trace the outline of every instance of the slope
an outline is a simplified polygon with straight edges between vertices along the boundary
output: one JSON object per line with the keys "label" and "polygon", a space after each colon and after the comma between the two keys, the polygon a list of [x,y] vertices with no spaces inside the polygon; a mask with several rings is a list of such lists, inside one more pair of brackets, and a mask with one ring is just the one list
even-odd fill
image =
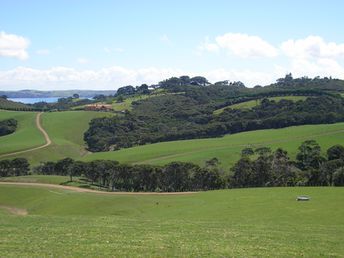
{"label": "slope", "polygon": [[304,141],[309,139],[313,139],[319,142],[324,151],[331,146],[340,143],[344,143],[344,123],[337,123],[337,124],[297,126],[279,129],[260,130],[229,135],[219,138],[201,139],[165,142],[135,147],[112,152],[100,152],[87,155],[82,159],[87,161],[99,159],[106,159],[117,160],[121,162],[134,163],[163,164],[173,161],[187,161],[194,162],[198,164],[204,164],[205,161],[215,157],[219,159],[223,167],[230,167],[235,161],[239,159],[241,150],[246,147],[268,146],[274,149],[281,147],[285,149],[290,153],[292,157],[296,155],[298,146]]}

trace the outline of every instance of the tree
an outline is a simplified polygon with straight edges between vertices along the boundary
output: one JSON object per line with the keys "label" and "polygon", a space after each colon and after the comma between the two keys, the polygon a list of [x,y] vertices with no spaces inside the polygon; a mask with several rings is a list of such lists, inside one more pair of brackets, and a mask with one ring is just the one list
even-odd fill
{"label": "tree", "polygon": [[119,95],[116,99],[117,104],[118,103],[120,103],[124,102],[124,97],[121,95]]}
{"label": "tree", "polygon": [[70,158],[67,158],[60,160],[56,163],[55,168],[55,172],[59,175],[69,175],[70,171],[69,167],[70,168],[73,165],[74,161],[74,160]]}
{"label": "tree", "polygon": [[162,189],[164,191],[170,192],[183,191],[190,189],[189,188],[190,183],[189,170],[195,167],[195,165],[191,163],[183,162],[172,162],[168,164],[162,169],[161,177]]}
{"label": "tree", "polygon": [[149,88],[147,84],[143,84],[140,86],[136,87],[136,92],[142,94],[148,94],[150,93]]}
{"label": "tree", "polygon": [[344,146],[340,145],[335,145],[331,147],[327,150],[328,161],[329,160],[341,159],[344,160]]}
{"label": "tree", "polygon": [[319,144],[314,140],[308,140],[304,142],[303,142],[299,148],[299,152],[296,157],[296,158],[299,163],[300,168],[306,170],[304,169],[314,168],[318,169],[323,161],[324,161],[324,159],[321,155],[321,148]]}
{"label": "tree", "polygon": [[117,90],[116,94],[117,96],[122,95],[130,95],[135,94],[135,88],[133,86],[129,85],[127,86],[121,87]]}
{"label": "tree", "polygon": [[29,164],[27,159],[25,158],[18,158],[14,159],[10,162],[11,174],[9,175],[13,176],[17,176],[28,175],[30,164]]}
{"label": "tree", "polygon": [[272,179],[273,181],[272,174],[272,159],[271,152],[270,148],[264,147],[255,150],[259,155],[259,156],[253,163],[253,174],[252,179],[253,177],[254,186],[266,186],[271,185]]}
{"label": "tree", "polygon": [[244,156],[238,160],[231,169],[231,170],[233,174],[230,181],[232,186],[241,188],[242,187],[247,187],[251,186],[252,172],[253,172],[252,163],[250,159],[246,156]]}
{"label": "tree", "polygon": [[79,94],[75,93],[74,95],[73,93],[73,98],[75,99],[79,99],[80,98]]}
{"label": "tree", "polygon": [[201,76],[194,76],[196,77],[192,77],[190,80],[190,84],[195,85],[205,86],[210,84],[206,78]]}
{"label": "tree", "polygon": [[334,174],[333,177],[333,182],[334,186],[344,186],[344,167],[340,167],[342,168],[337,169]]}
{"label": "tree", "polygon": [[344,167],[344,160],[340,159],[334,159],[323,163],[320,168],[320,172],[322,180],[324,183],[321,185],[325,185],[329,186],[333,185],[333,175],[336,170],[341,167]]}
{"label": "tree", "polygon": [[215,167],[220,163],[218,159],[215,157],[211,159],[206,161],[205,163],[206,167]]}
{"label": "tree", "polygon": [[241,151],[241,155],[244,156],[250,156],[254,154],[254,150],[252,148],[248,147],[246,148],[245,148]]}
{"label": "tree", "polygon": [[274,186],[291,186],[295,184],[295,174],[293,173],[293,169],[289,160],[288,156],[287,151],[286,151],[280,148],[279,148],[274,152],[272,162],[272,171],[274,178]]}
{"label": "tree", "polygon": [[5,99],[9,98],[5,95],[1,95],[0,98],[7,100]]}
{"label": "tree", "polygon": [[179,79],[182,85],[189,85],[190,83],[190,77],[188,76],[180,76]]}
{"label": "tree", "polygon": [[257,154],[261,156],[267,156],[271,154],[271,148],[269,147],[260,147],[258,148],[257,148],[253,151]]}
{"label": "tree", "polygon": [[11,162],[8,160],[1,160],[0,163],[0,177],[6,177],[10,176]]}
{"label": "tree", "polygon": [[72,183],[73,179],[73,176],[81,176],[84,172],[86,169],[85,163],[80,161],[76,161],[76,162],[71,163],[71,165],[67,167],[68,175],[70,176],[70,180]]}

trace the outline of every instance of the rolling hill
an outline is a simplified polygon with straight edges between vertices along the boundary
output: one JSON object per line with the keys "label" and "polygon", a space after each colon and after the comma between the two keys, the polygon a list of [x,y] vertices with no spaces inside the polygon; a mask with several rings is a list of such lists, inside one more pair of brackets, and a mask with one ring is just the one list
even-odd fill
{"label": "rolling hill", "polygon": [[32,109],[31,107],[19,102],[16,102],[5,99],[0,97],[0,111],[1,109],[6,110],[25,111],[33,110]]}
{"label": "rolling hill", "polygon": [[[133,164],[164,164],[174,161],[188,161],[203,165],[206,160],[216,157],[220,160],[222,167],[227,168],[233,164],[240,156],[241,150],[246,147],[270,146],[274,149],[281,147],[285,149],[294,157],[300,144],[305,140],[314,139],[319,142],[325,152],[327,148],[340,142],[344,142],[344,123],[324,125],[311,125],[290,127],[281,129],[261,130],[230,135],[219,138],[188,140],[157,143],[109,152],[88,153],[83,138],[83,134],[86,130],[89,122],[92,118],[110,115],[110,113],[75,111],[69,112],[51,112],[42,114],[42,125],[49,135],[52,141],[51,145],[43,149],[16,155],[7,156],[2,158],[26,157],[34,164],[44,161],[57,160],[66,157],[88,161],[99,159],[108,159]],[[44,144],[44,138],[35,126],[35,117],[37,113],[31,112],[23,112],[1,111],[0,119],[13,118],[18,119],[19,127],[16,133],[0,138],[1,147],[0,154],[13,152],[33,148]]]}
{"label": "rolling hill", "polygon": [[241,150],[246,147],[251,147],[268,146],[274,149],[280,147],[287,150],[294,158],[300,145],[304,140],[315,139],[322,147],[324,152],[331,146],[344,141],[344,123],[336,123],[338,124],[318,125],[310,125],[290,127],[281,129],[272,129],[247,132],[224,136],[220,138],[202,139],[165,142],[134,147],[112,152],[99,152],[86,155],[82,160],[89,161],[99,159],[107,159],[130,163],[164,164],[174,161],[188,161],[203,165],[206,160],[216,157],[220,160],[222,166],[227,168],[232,165],[240,156]]}
{"label": "rolling hill", "polygon": [[[67,112],[50,112],[42,114],[42,125],[52,140],[52,144],[46,148],[32,151],[21,154],[8,156],[5,158],[24,157],[34,164],[44,161],[61,159],[65,157],[79,158],[86,154],[85,146],[83,140],[83,133],[87,128],[89,122],[92,118],[106,116],[108,113],[84,111],[71,111]],[[20,112],[11,112],[0,112],[0,117],[8,118],[13,117],[19,120],[19,129],[14,134],[0,138],[6,148],[1,148],[2,154],[18,151],[38,146],[44,144],[44,139],[43,137],[36,127],[35,120],[36,113]]]}
{"label": "rolling hill", "polygon": [[18,127],[15,133],[8,135],[0,137],[0,155],[3,154],[18,151],[24,150],[36,147],[44,144],[45,143],[43,135],[41,135],[40,131],[37,129],[35,121],[37,113],[33,112],[9,111],[0,111],[0,120],[12,118],[16,119],[18,122]]}

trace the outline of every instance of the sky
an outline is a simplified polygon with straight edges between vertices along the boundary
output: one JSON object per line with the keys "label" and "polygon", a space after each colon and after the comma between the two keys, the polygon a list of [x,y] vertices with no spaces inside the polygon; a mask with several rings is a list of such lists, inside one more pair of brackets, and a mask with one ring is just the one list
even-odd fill
{"label": "sky", "polygon": [[169,77],[185,75],[194,76],[205,76],[212,82],[223,80],[244,82],[248,87],[270,84],[290,72],[296,77],[306,76],[310,77],[323,76],[344,79],[344,17],[341,13],[344,9],[344,1],[338,0],[285,0],[235,1],[205,0],[201,1],[189,0],[158,1],[110,0],[85,1],[79,0],[53,0],[49,1],[27,0],[0,0],[0,90],[36,89],[41,90],[83,89],[112,90],[127,85],[154,84]]}

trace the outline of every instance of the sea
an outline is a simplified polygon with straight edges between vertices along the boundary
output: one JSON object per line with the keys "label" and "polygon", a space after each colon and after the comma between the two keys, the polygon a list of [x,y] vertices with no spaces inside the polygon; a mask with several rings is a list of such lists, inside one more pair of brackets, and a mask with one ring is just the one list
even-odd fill
{"label": "sea", "polygon": [[[45,97],[47,98],[42,97],[40,98],[9,98],[7,99],[12,101],[19,102],[26,104],[33,104],[39,102],[53,103],[58,101],[59,98],[62,98],[60,97]],[[88,98],[91,99],[93,98]],[[82,100],[82,97],[81,98]]]}
{"label": "sea", "polygon": [[26,104],[33,104],[38,102],[42,102],[52,103],[57,102],[57,100],[61,97],[49,97],[45,98],[9,98],[7,99],[12,101],[19,102]]}

